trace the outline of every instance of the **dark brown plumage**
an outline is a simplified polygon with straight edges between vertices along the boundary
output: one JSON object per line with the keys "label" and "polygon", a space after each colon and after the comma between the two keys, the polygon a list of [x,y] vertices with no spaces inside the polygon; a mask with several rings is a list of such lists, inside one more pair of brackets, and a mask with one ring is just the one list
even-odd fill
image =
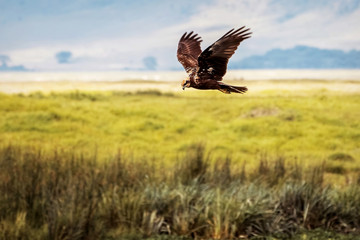
{"label": "dark brown plumage", "polygon": [[201,51],[200,43],[202,42],[201,37],[200,37],[192,32],[183,34],[178,44],[177,57],[179,61],[189,75],[189,78],[183,80],[182,84],[183,90],[187,87],[192,87],[198,89],[216,89],[225,93],[230,94],[231,92],[240,93],[246,93],[247,88],[243,87],[228,85],[222,82],[221,81],[227,70],[227,64],[230,58],[234,53],[237,48],[242,41],[250,37],[251,32],[244,26],[236,30],[232,29],[205,50]]}

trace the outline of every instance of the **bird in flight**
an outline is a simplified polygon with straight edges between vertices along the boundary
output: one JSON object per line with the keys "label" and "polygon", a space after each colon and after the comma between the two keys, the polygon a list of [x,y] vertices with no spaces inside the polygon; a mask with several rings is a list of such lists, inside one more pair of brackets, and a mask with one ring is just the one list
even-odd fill
{"label": "bird in flight", "polygon": [[233,93],[245,93],[248,89],[243,86],[234,86],[223,83],[222,79],[226,72],[227,68],[227,63],[241,42],[246,39],[251,37],[250,35],[249,28],[245,29],[245,26],[238,29],[232,29],[210,46],[203,51],[201,51],[200,43],[202,42],[201,37],[197,34],[193,34],[193,32],[183,34],[178,44],[177,56],[178,60],[183,66],[189,77],[183,80],[181,85],[183,89],[192,87],[193,88],[205,90],[210,89],[215,89],[227,94]]}

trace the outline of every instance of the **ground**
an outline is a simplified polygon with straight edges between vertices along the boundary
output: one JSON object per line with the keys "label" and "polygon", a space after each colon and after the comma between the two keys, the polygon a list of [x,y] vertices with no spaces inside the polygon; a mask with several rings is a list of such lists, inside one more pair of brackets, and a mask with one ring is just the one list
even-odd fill
{"label": "ground", "polygon": [[[248,238],[265,237],[272,240],[290,236],[296,239],[350,239],[359,235],[360,177],[360,108],[360,81],[297,80],[247,81],[227,81],[228,83],[248,86],[248,93],[227,95],[217,91],[182,90],[179,82],[134,80],[118,82],[74,82],[70,81],[20,82],[0,82],[0,167],[0,188],[3,193],[0,198],[0,239],[53,239],[57,238],[84,239],[135,239],[153,236],[159,232],[159,223],[167,222],[173,236],[196,236],[200,239]],[[350,238],[343,233],[353,233]]]}

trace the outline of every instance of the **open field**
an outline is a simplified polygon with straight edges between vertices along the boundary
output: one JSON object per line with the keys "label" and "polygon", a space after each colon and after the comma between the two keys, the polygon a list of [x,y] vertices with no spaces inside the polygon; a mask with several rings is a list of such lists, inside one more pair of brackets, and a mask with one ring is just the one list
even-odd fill
{"label": "open field", "polygon": [[[171,164],[181,155],[188,146],[195,143],[204,143],[214,159],[218,157],[229,156],[236,162],[241,163],[246,161],[249,167],[263,154],[273,157],[282,156],[307,164],[327,160],[332,154],[348,154],[355,160],[344,163],[334,162],[330,163],[348,172],[358,171],[360,156],[359,146],[360,130],[359,126],[360,112],[355,110],[360,106],[360,95],[352,92],[334,91],[322,89],[312,90],[271,90],[252,92],[242,95],[227,95],[212,91],[192,91],[162,92],[158,90],[150,90],[127,92],[116,91],[94,92],[86,92],[80,91],[21,94],[10,95],[4,94],[0,95],[0,132],[1,136],[0,144],[33,145],[48,149],[60,148],[87,151],[97,151],[101,158],[113,154],[119,149],[125,153],[141,158],[153,158]],[[302,86],[311,86],[311,82]]]}
{"label": "open field", "polygon": [[[116,82],[71,82],[57,81],[1,83],[0,104],[0,183],[1,192],[0,229],[6,239],[47,239],[120,239],[131,233],[138,237],[149,237],[169,228],[172,235],[203,238],[253,238],[272,235],[275,239],[290,237],[302,239],[309,234],[330,235],[345,233],[359,234],[360,174],[360,81],[335,81],[315,80],[239,81],[250,89],[246,95],[228,95],[210,91],[180,90],[179,82],[147,81],[139,80]],[[344,234],[338,238],[348,239]]]}
{"label": "open field", "polygon": [[[181,81],[161,81],[139,80],[133,80],[129,81],[109,82],[103,82],[91,81],[87,82],[57,81],[27,82],[0,82],[0,92],[11,94],[12,93],[30,93],[40,91],[44,93],[64,91],[66,92],[79,90],[86,91],[128,91],[132,92],[137,91],[145,91],[151,89],[166,92],[175,92],[183,94],[180,84]],[[233,80],[229,80],[225,83],[237,85],[246,85],[250,90],[248,94],[252,94],[270,90],[287,90],[299,92],[313,90],[327,90],[337,92],[360,93],[360,81],[352,81],[336,80],[332,81],[322,80],[269,80],[265,81],[261,80],[253,80],[249,81],[243,80],[239,81]]]}
{"label": "open field", "polygon": [[[9,93],[28,93],[36,91],[48,92],[55,91],[69,91],[82,90],[91,91],[102,90],[133,91],[153,89],[164,91],[172,91],[179,92],[181,80],[187,76],[183,70],[178,72],[89,72],[79,73],[35,72],[13,73],[0,72],[0,92]],[[308,90],[327,89],[333,91],[343,91],[356,93],[360,93],[360,70],[229,70],[225,76],[224,81],[239,85],[244,84],[248,86],[251,94],[271,89],[301,91]]]}

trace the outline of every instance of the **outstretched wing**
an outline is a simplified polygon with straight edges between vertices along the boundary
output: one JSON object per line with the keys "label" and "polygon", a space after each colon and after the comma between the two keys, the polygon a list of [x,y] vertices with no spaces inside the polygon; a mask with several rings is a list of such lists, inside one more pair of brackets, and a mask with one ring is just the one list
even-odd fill
{"label": "outstretched wing", "polygon": [[196,34],[193,35],[193,31],[188,34],[184,33],[180,40],[178,45],[177,56],[179,62],[181,63],[188,74],[192,73],[197,68],[198,64],[198,58],[201,53],[201,49],[200,44],[202,42],[201,37],[200,37]]}
{"label": "outstretched wing", "polygon": [[197,75],[202,79],[213,79],[217,81],[221,81],[226,72],[227,68],[227,64],[229,59],[234,53],[237,48],[242,41],[250,37],[251,32],[249,32],[250,28],[243,30],[246,27],[244,26],[236,30],[233,29],[228,32],[213,44],[206,49],[201,54],[198,59],[199,69]]}

